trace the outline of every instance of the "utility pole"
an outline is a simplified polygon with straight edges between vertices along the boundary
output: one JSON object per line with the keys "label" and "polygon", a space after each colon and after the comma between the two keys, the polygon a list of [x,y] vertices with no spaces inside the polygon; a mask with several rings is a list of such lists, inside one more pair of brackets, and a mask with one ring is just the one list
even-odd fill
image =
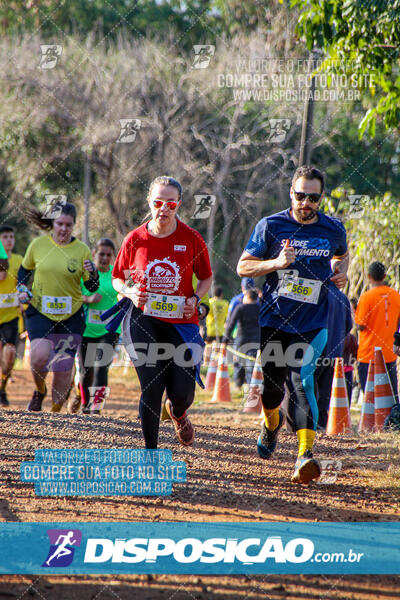
{"label": "utility pole", "polygon": [[86,244],[89,245],[89,219],[90,207],[91,185],[91,160],[89,154],[90,150],[84,151],[84,212],[84,233],[83,237]]}
{"label": "utility pole", "polygon": [[[313,125],[314,109],[315,83],[315,79],[313,76],[311,79],[310,85],[307,90],[307,95],[304,106],[302,129],[300,146],[299,161],[299,166],[309,165],[311,162],[312,146],[311,142]],[[318,50],[313,50],[310,55],[311,73],[315,70],[317,63]]]}

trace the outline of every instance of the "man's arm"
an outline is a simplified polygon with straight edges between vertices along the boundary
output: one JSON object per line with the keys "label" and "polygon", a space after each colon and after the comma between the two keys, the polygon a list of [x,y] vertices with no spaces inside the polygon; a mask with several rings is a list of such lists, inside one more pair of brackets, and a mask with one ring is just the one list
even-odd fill
{"label": "man's arm", "polygon": [[283,248],[277,258],[263,260],[256,257],[245,251],[242,253],[237,266],[237,272],[240,277],[255,277],[265,275],[287,267],[295,261],[295,251],[293,247],[289,246]]}
{"label": "man's arm", "polygon": [[368,325],[367,319],[370,313],[368,303],[364,295],[362,294],[359,300],[355,314],[355,319],[356,329],[359,331],[363,331],[367,329]]}
{"label": "man's arm", "polygon": [[240,312],[242,305],[238,305],[231,314],[225,326],[224,338],[227,340],[230,338],[233,330],[238,321]]}
{"label": "man's arm", "polygon": [[400,314],[398,320],[397,329],[395,333],[394,332],[393,352],[395,354],[399,356],[400,356]]}
{"label": "man's arm", "polygon": [[331,261],[331,267],[334,274],[331,278],[331,280],[340,290],[344,287],[347,281],[347,272],[349,264],[349,253],[348,251],[341,256],[334,256]]}

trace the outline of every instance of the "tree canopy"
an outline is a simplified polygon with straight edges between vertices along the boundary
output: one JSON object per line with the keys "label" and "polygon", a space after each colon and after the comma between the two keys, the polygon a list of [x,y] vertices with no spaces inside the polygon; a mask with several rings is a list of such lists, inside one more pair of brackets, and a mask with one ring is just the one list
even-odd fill
{"label": "tree canopy", "polygon": [[333,72],[354,73],[359,79],[360,87],[365,90],[364,101],[368,109],[360,124],[360,135],[367,131],[373,136],[375,132],[377,118],[381,117],[388,128],[398,128],[400,121],[400,73],[399,68],[400,46],[400,0],[292,0],[291,5],[301,10],[296,30],[298,34],[305,42],[309,50],[317,47],[324,50],[326,58],[325,68]]}

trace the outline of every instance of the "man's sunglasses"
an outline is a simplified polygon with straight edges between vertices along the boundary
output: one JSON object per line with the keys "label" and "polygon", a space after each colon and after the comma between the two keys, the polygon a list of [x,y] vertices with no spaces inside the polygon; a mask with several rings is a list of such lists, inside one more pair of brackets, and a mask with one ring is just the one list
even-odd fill
{"label": "man's sunglasses", "polygon": [[165,201],[157,199],[151,201],[154,208],[159,209],[165,205],[166,205],[168,209],[172,210],[172,211],[176,209],[178,205],[178,202],[174,201]]}
{"label": "man's sunglasses", "polygon": [[302,192],[298,192],[294,191],[293,190],[296,201],[300,202],[306,199],[307,198],[313,203],[317,203],[321,199],[322,193],[313,193],[309,194]]}

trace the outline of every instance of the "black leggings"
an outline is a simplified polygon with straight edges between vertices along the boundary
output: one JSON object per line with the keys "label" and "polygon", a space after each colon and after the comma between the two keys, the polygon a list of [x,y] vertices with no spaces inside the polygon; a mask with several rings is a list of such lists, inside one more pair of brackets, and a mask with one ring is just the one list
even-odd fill
{"label": "black leggings", "polygon": [[143,434],[146,448],[151,449],[157,448],[162,397],[165,390],[172,403],[174,415],[180,418],[193,402],[195,393],[195,366],[184,366],[184,362],[190,362],[190,353],[188,349],[178,353],[165,351],[165,359],[155,354],[162,354],[161,345],[159,353],[157,344],[170,344],[174,349],[185,344],[172,323],[165,322],[153,317],[144,315],[142,311],[133,306],[131,315],[130,332],[131,342],[138,354],[138,359],[133,361],[141,386],[141,393],[139,409]]}
{"label": "black leggings", "polygon": [[[264,381],[264,388],[262,396],[262,403],[264,408],[269,409],[277,408],[281,403],[285,394],[285,381],[289,392],[289,415],[294,424],[295,430],[304,429],[316,430],[318,419],[318,409],[314,389],[314,376],[316,365],[316,361],[319,357],[326,344],[327,330],[323,329],[294,334],[268,327],[261,327],[261,346]],[[312,346],[312,361],[303,361],[296,364],[296,360],[300,359],[304,353],[299,346],[295,353],[296,344]]]}
{"label": "black leggings", "polygon": [[[83,337],[78,352],[80,371],[80,384],[82,399],[82,403],[85,407],[89,402],[90,398],[89,387],[107,387],[108,383],[108,370],[112,362],[113,356],[113,351],[118,341],[119,337],[118,333],[109,332],[104,335],[96,338],[90,337]],[[90,363],[85,366],[85,362]]]}

